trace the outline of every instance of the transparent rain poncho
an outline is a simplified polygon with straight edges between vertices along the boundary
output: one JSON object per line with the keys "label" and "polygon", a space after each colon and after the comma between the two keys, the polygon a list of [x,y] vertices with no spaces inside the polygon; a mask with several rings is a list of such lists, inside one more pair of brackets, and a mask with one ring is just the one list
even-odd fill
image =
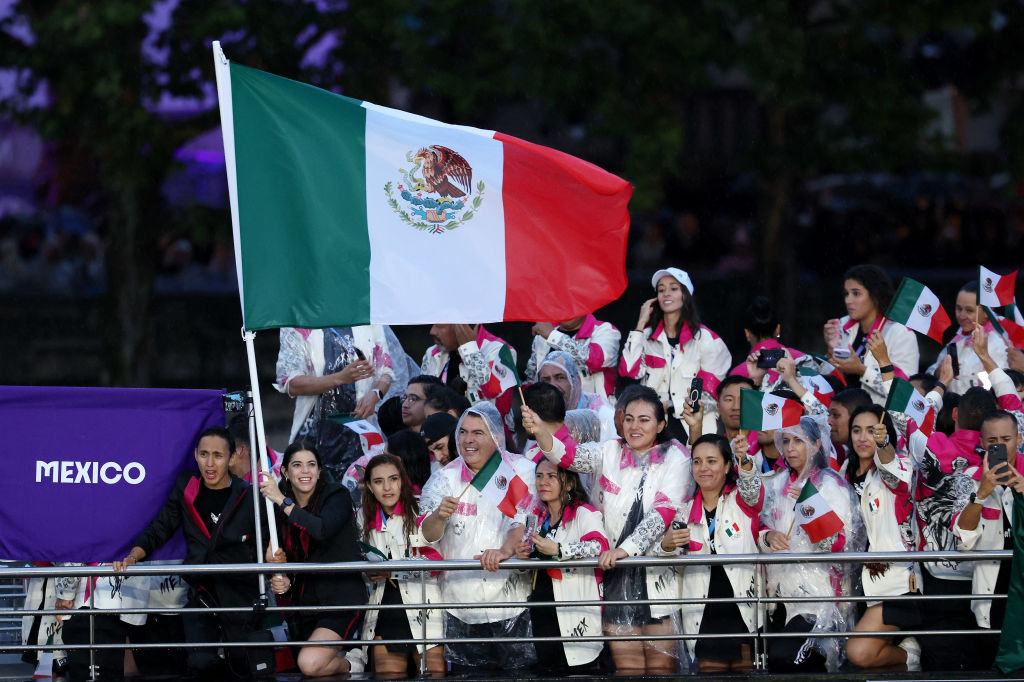
{"label": "transparent rain poncho", "polygon": [[[527,523],[527,517],[536,504],[534,463],[526,458],[505,451],[505,436],[499,411],[490,402],[478,402],[464,413],[455,428],[459,457],[433,474],[424,487],[420,502],[420,512],[424,517],[433,514],[445,496],[459,498],[458,509],[448,520],[437,544],[445,559],[473,559],[489,549],[501,548],[512,529]],[[497,628],[501,637],[532,637],[526,605],[531,586],[532,573],[502,569],[496,572],[488,572],[478,569],[446,572],[441,577],[442,594],[444,602],[467,603],[522,602],[522,607],[478,607],[448,610],[445,617],[445,637],[459,638],[481,635],[474,625],[490,624],[492,635]],[[502,459],[528,487],[529,493],[517,502],[514,518],[507,516],[471,483],[474,475],[465,463],[465,451],[459,433],[470,417],[481,418]],[[501,647],[516,659],[530,665],[537,658],[531,642],[502,642]],[[472,658],[473,646],[446,647],[446,657],[451,663],[463,666],[477,666],[481,662]],[[510,483],[498,472],[492,480],[497,489],[504,490]]]}
{"label": "transparent rain poncho", "polygon": [[575,360],[565,351],[556,350],[549,353],[538,368],[538,375],[543,367],[547,365],[554,365],[563,371],[569,379],[571,387],[569,396],[566,402],[566,410],[572,410],[578,407],[583,394],[582,389],[582,380]]}
{"label": "transparent rain poncho", "polygon": [[[833,455],[830,430],[825,415],[802,416],[799,425],[775,430],[775,444],[787,465],[765,480],[766,497],[761,524],[788,536],[791,553],[863,551],[865,544],[865,531],[855,494],[846,481],[828,466]],[[769,565],[767,571],[769,596],[780,598],[786,606],[786,622],[800,616],[813,624],[812,632],[844,632],[852,628],[856,618],[852,603],[822,602],[786,602],[785,597],[830,597],[851,594],[856,566],[838,563],[805,563]],[[844,528],[833,535],[812,543],[800,521],[816,513],[809,500],[798,505],[796,499],[809,482],[825,502],[840,518]],[[829,671],[836,671],[845,657],[845,638],[808,637],[800,649],[795,662],[800,663],[815,649],[825,656]],[[801,445],[807,455],[798,470],[793,468]]]}

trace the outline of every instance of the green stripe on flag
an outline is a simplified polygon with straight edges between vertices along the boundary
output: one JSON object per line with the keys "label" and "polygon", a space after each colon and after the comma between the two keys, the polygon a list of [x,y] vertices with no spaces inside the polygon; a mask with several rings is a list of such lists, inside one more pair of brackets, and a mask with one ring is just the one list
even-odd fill
{"label": "green stripe on flag", "polygon": [[502,461],[498,450],[495,450],[487,462],[477,473],[471,481],[471,485],[479,491],[482,491],[498,469]]}
{"label": "green stripe on flag", "polygon": [[498,360],[505,366],[510,369],[515,379],[517,386],[521,386],[522,383],[516,367],[516,362],[512,355],[510,347],[506,344],[502,344],[498,354]]}
{"label": "green stripe on flag", "polygon": [[343,326],[370,322],[370,246],[367,229],[365,135],[366,112],[359,101],[233,63],[230,67],[243,289],[243,311],[246,329]]}
{"label": "green stripe on flag", "polygon": [[913,385],[908,381],[897,377],[893,381],[885,405],[885,409],[905,413],[909,404],[916,391]]}
{"label": "green stripe on flag", "polygon": [[904,277],[901,282],[884,317],[905,324],[909,320],[924,289],[922,284],[908,277]]}
{"label": "green stripe on flag", "polygon": [[802,502],[818,494],[818,489],[809,479],[804,485],[798,498],[797,503]]}
{"label": "green stripe on flag", "polygon": [[757,431],[761,430],[762,424],[762,401],[765,393],[751,389],[741,388],[741,397],[740,428],[744,430],[753,431]]}

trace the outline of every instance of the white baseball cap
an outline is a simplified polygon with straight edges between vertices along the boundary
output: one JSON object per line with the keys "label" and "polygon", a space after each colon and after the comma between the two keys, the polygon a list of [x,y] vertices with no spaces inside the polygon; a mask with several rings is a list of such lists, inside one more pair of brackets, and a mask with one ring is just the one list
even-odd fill
{"label": "white baseball cap", "polygon": [[687,272],[675,267],[664,268],[659,270],[652,276],[652,285],[656,290],[659,280],[665,276],[670,276],[675,279],[689,291],[690,295],[694,295],[694,287],[691,279]]}

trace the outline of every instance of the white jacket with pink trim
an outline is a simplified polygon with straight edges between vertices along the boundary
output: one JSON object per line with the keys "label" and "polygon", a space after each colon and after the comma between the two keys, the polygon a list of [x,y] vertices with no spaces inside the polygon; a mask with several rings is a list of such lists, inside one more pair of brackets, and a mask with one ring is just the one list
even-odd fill
{"label": "white jacket with pink trim", "polygon": [[[719,498],[715,515],[714,545],[717,554],[757,554],[760,522],[759,516],[765,499],[765,493],[761,478],[756,469],[748,471],[738,469],[739,476],[738,487],[728,487]],[[676,519],[686,522],[691,534],[688,554],[711,554],[710,534],[701,495],[699,490],[694,498],[685,504]],[[681,595],[691,599],[707,598],[710,586],[711,566],[688,565],[681,569],[683,574]],[[757,596],[758,588],[755,566],[751,564],[728,564],[724,568],[736,597]],[[705,607],[703,603],[688,602],[682,605],[682,623],[684,634],[699,633]],[[762,601],[762,613],[758,621],[755,603],[742,603],[736,604],[749,631],[753,633],[759,621],[763,625],[765,621]],[[688,645],[692,652],[697,640],[688,640]],[[679,554],[685,553],[680,549],[672,553]]]}
{"label": "white jacket with pink trim", "polygon": [[[557,607],[557,614],[561,636],[569,637],[600,636],[602,631],[601,606],[577,606],[576,602],[602,599],[601,582],[594,569],[584,568],[562,568],[558,569],[547,569],[551,577],[555,600],[566,605]],[[559,544],[561,551],[560,560],[565,560],[596,557],[609,548],[609,541],[606,537],[602,513],[588,503],[565,509],[560,525],[547,536]],[[603,647],[602,642],[581,642],[565,641],[563,646],[567,662],[571,666],[581,665],[597,658]]]}
{"label": "white jacket with pink trim", "polygon": [[717,416],[716,394],[718,385],[730,370],[732,358],[724,341],[711,330],[702,325],[694,337],[685,325],[680,334],[678,351],[669,344],[662,323],[654,329],[647,328],[642,332],[634,330],[630,332],[623,350],[620,369],[622,375],[638,379],[644,385],[655,389],[664,403],[674,406],[676,415],[682,415],[682,407],[688,398],[691,381],[697,376],[704,380],[702,400],[704,407],[704,433],[714,433]]}
{"label": "white jacket with pink trim", "polygon": [[604,398],[614,395],[621,337],[621,332],[609,322],[598,321],[591,313],[585,319],[579,330],[570,335],[556,329],[546,338],[535,336],[532,343],[532,352],[525,371],[525,382],[536,382],[538,369],[549,352],[559,349],[570,354],[576,363],[581,375],[583,392],[596,394]]}
{"label": "white jacket with pink trim", "polygon": [[[896,375],[906,379],[919,371],[919,348],[915,333],[902,324],[881,317],[882,321],[882,337],[885,342],[890,360],[896,371]],[[874,403],[884,407],[888,395],[883,385],[883,381],[877,361],[870,351],[865,350],[863,360],[866,369],[860,380],[862,388],[869,393]],[[858,331],[858,323],[845,315],[839,321],[839,346],[851,348]]]}
{"label": "white jacket with pink trim", "polygon": [[[485,400],[494,403],[502,391],[496,387],[499,382],[493,370],[502,346],[507,344],[503,340],[487,331],[481,324],[478,328],[477,339],[463,344],[457,349],[460,357],[459,374],[467,384],[466,397],[473,403]],[[447,376],[450,354],[445,348],[435,344],[427,349],[422,359],[421,370],[423,374],[440,377],[443,382]],[[516,350],[509,346],[513,359],[517,358]]]}
{"label": "white jacket with pink trim", "polygon": [[[592,474],[594,482],[591,499],[595,507],[603,513],[606,533],[612,547],[621,547],[631,556],[658,555],[659,543],[670,523],[692,491],[692,476],[689,451],[674,439],[657,446],[644,455],[637,455],[619,439],[601,443],[576,443],[570,439],[566,443],[554,438],[552,450],[543,454],[552,462],[574,471]],[[652,599],[667,598],[678,593],[678,575],[672,567],[648,567],[646,573],[648,594]],[[644,517],[634,531],[619,542],[628,516],[644,478],[641,502]],[[658,618],[670,615],[679,607],[669,606],[651,606],[652,617]]]}

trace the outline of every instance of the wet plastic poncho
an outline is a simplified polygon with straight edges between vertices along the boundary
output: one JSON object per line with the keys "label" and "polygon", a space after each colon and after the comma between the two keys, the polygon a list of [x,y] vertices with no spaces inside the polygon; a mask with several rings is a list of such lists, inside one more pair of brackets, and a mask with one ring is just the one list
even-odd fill
{"label": "wet plastic poncho", "polygon": [[566,351],[550,351],[538,368],[538,372],[547,365],[554,365],[563,371],[570,380],[570,392],[566,402],[566,410],[571,411],[579,409],[585,409],[593,412],[598,416],[600,432],[600,437],[592,440],[610,440],[617,436],[614,425],[614,409],[606,399],[596,394],[582,392],[582,379],[576,363],[572,356]]}
{"label": "wet plastic poncho", "polygon": [[[439,508],[444,497],[455,497],[459,499],[458,509],[449,519],[437,544],[443,556],[449,559],[473,559],[485,550],[501,548],[512,529],[526,523],[526,517],[536,506],[535,467],[533,462],[519,455],[505,451],[505,436],[499,411],[490,402],[478,402],[463,414],[455,429],[456,439],[468,417],[480,417],[485,424],[501,458],[527,486],[528,494],[516,503],[515,517],[508,516],[471,484],[474,474],[465,463],[461,438],[458,444],[459,457],[434,473],[425,485],[420,501],[420,522]],[[509,627],[508,637],[517,616],[524,612],[531,587],[529,573],[505,570],[492,573],[477,569],[445,572],[441,579],[442,596],[445,602],[461,603],[522,602],[522,607],[453,609],[446,611],[446,636],[461,637],[466,624],[501,623]],[[517,660],[531,661],[535,658],[534,647],[528,642],[506,642],[501,646],[517,648]],[[473,665],[474,661],[460,660],[458,649],[448,649],[448,660],[458,665]],[[509,482],[496,482],[499,488]],[[452,618],[461,623],[451,623]]]}
{"label": "wet plastic poncho", "polygon": [[[830,430],[824,415],[803,416],[798,426],[782,428],[775,431],[775,444],[784,458],[788,441],[794,437],[806,445],[806,459],[800,470],[794,470],[789,462],[764,481],[767,495],[762,515],[761,550],[770,552],[766,537],[770,529],[787,535],[791,553],[862,551],[865,545],[865,533],[856,496],[846,481],[829,467],[832,447]],[[856,566],[849,564],[833,563],[770,564],[767,584],[769,597],[780,597],[786,606],[786,623],[798,616],[814,624],[811,632],[844,632],[852,628],[855,620],[852,603],[822,602],[786,602],[785,597],[812,596],[825,598],[851,594]],[[843,522],[843,528],[835,534],[813,544],[800,523],[796,509],[796,497],[809,481]],[[845,657],[845,639],[809,637],[800,649],[795,662],[801,663],[813,649],[818,649],[826,658],[828,669],[835,672]]]}

